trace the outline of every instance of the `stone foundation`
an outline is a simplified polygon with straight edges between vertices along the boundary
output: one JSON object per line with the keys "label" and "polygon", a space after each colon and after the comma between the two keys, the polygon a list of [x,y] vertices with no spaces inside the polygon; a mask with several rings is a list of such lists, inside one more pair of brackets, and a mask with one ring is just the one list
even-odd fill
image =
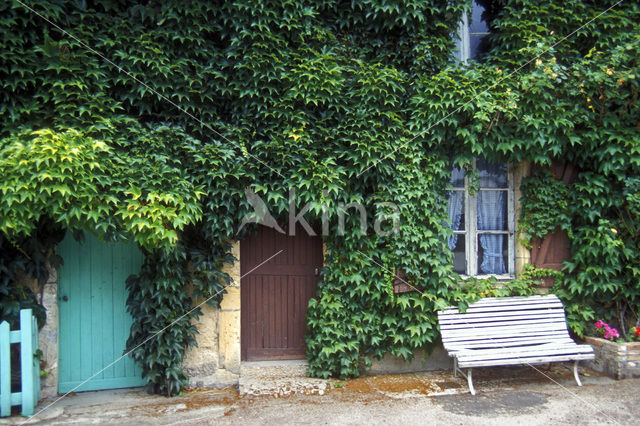
{"label": "stone foundation", "polygon": [[367,375],[407,373],[409,373],[438,370],[447,370],[452,369],[453,365],[452,360],[441,346],[437,346],[430,354],[423,350],[414,351],[414,357],[411,362],[406,361],[402,358],[393,356],[389,354],[385,355],[381,360],[372,359],[371,367],[363,373]]}
{"label": "stone foundation", "polygon": [[596,355],[596,359],[585,363],[586,366],[592,369],[605,374],[616,379],[620,379],[636,377],[640,377],[640,342],[633,342],[621,343],[613,342],[597,337],[586,337],[585,341],[593,347]]}

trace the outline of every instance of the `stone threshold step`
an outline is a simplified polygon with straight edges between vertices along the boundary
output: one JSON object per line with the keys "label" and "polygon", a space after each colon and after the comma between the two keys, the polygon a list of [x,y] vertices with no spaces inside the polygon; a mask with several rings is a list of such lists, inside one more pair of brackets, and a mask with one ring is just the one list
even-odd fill
{"label": "stone threshold step", "polygon": [[240,395],[258,395],[279,397],[294,394],[324,394],[327,388],[327,381],[322,379],[310,378],[306,376],[308,364],[305,360],[279,360],[277,361],[264,361],[242,362],[240,368],[239,391]]}

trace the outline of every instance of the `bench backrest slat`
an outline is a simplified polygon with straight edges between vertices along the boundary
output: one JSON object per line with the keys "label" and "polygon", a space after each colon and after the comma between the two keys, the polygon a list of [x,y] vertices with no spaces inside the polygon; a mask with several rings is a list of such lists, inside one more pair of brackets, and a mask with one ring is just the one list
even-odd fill
{"label": "bench backrest slat", "polygon": [[467,328],[471,326],[480,327],[505,325],[532,324],[542,324],[552,322],[559,322],[563,323],[565,319],[563,316],[553,315],[555,316],[543,317],[537,317],[529,319],[525,317],[518,317],[508,318],[502,317],[492,318],[489,320],[482,320],[477,318],[473,318],[469,320],[462,318],[457,318],[440,324],[448,329],[463,328]]}
{"label": "bench backrest slat", "polygon": [[542,295],[540,296],[493,298],[486,298],[470,305],[465,314],[461,313],[454,307],[449,307],[438,313],[439,322],[443,343],[446,349],[466,347],[481,348],[489,348],[508,347],[532,344],[540,344],[544,342],[562,342],[570,339],[566,323],[566,317],[561,301],[554,295]]}
{"label": "bench backrest slat", "polygon": [[521,296],[501,297],[486,297],[479,300],[473,303],[473,305],[492,304],[499,304],[512,305],[520,303],[527,303],[527,304],[539,302],[559,301],[556,295],[550,294],[544,295]]}
{"label": "bench backrest slat", "polygon": [[447,337],[467,337],[471,340],[481,337],[491,336],[494,337],[516,337],[527,333],[540,334],[553,331],[566,331],[566,324],[553,323],[548,324],[538,325],[534,327],[525,325],[509,326],[485,327],[475,327],[471,330],[467,329],[454,329],[447,332]]}
{"label": "bench backrest slat", "polygon": [[484,322],[490,320],[517,319],[536,318],[543,318],[559,316],[564,318],[564,312],[560,310],[549,311],[531,310],[524,311],[519,311],[495,313],[495,315],[488,315],[485,313],[468,313],[463,316],[446,314],[440,315],[439,320],[443,324],[458,322],[456,321],[479,322]]}
{"label": "bench backrest slat", "polygon": [[[495,305],[477,306],[473,304],[467,309],[466,313],[478,313],[483,312],[489,313],[494,312],[498,312],[521,311],[526,309],[530,310],[549,309],[561,309],[563,305],[554,303],[536,303],[538,304],[526,305]],[[453,309],[449,309],[444,312],[444,314],[457,314],[457,310]]]}

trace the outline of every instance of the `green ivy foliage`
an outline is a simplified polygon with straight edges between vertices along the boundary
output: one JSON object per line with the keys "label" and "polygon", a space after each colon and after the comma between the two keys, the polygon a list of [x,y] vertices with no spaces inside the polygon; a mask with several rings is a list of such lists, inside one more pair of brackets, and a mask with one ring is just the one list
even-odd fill
{"label": "green ivy foliage", "polygon": [[[144,150],[145,158],[139,150],[149,140],[163,140],[163,127],[137,137],[134,128],[131,132],[133,149],[128,149],[126,155],[116,156],[109,145],[72,129],[61,132],[46,129],[22,133],[3,139],[0,154],[0,170],[3,176],[0,188],[3,196],[0,202],[0,231],[10,236],[29,235],[42,218],[50,218],[61,227],[75,229],[91,229],[104,234],[130,235],[143,246],[172,245],[177,241],[177,232],[187,224],[194,223],[201,217],[200,197],[201,193],[178,167],[180,160]],[[114,145],[122,142],[116,138]]]}
{"label": "green ivy foliage", "polygon": [[[578,171],[578,178],[571,185],[564,185],[548,175],[535,175],[523,183],[522,220],[519,226],[527,238],[538,239],[557,228],[568,231],[572,256],[565,264],[562,277],[557,277],[555,291],[564,300],[570,326],[580,337],[589,331],[592,322],[602,317],[628,330],[628,321],[638,321],[640,302],[638,263],[638,212],[637,205],[640,158],[640,111],[638,107],[639,82],[637,49],[640,42],[637,25],[640,12],[637,4],[620,5],[598,18],[604,7],[613,6],[614,2],[572,2],[572,14],[541,13],[555,6],[543,5],[516,13],[527,21],[555,31],[549,34],[552,43],[567,32],[566,28],[582,23],[587,25],[575,33],[574,40],[557,45],[550,62],[545,57],[535,64],[539,72],[522,79],[520,85],[535,88],[543,79],[551,90],[542,91],[553,97],[545,100],[538,97],[529,98],[529,102],[540,102],[537,126],[545,150],[554,152],[549,158],[573,165]],[[508,32],[497,36],[505,44]],[[537,18],[529,20],[530,13],[535,13]],[[556,133],[553,138],[546,128]],[[530,114],[530,120],[535,120],[537,116]]]}
{"label": "green ivy foliage", "polygon": [[128,310],[134,319],[127,345],[127,350],[132,350],[131,355],[142,367],[143,375],[148,381],[148,389],[152,392],[170,396],[178,394],[188,383],[188,378],[181,368],[185,349],[196,345],[195,335],[197,330],[190,320],[198,317],[200,313],[199,309],[191,310],[191,297],[185,290],[188,284],[187,257],[184,250],[179,249],[159,250],[146,254],[140,273],[129,278],[126,284],[129,294],[127,301]]}
{"label": "green ivy foliage", "polygon": [[[64,230],[45,218],[37,227],[38,231],[17,241],[9,241],[2,233],[0,236],[0,320],[9,322],[11,329],[19,329],[20,309],[31,309],[38,322],[40,328],[44,326],[46,319],[46,312],[44,308],[39,302],[38,296],[42,297],[43,287],[49,277],[49,265],[55,267],[60,263],[60,259],[54,252],[55,245],[61,241],[64,235]],[[37,288],[30,288],[25,285],[25,278],[32,278],[35,282]]]}
{"label": "green ivy foliage", "polygon": [[[640,144],[638,140],[638,56],[640,9],[634,2],[624,2],[600,16],[614,1],[578,1],[506,0],[484,1],[490,26],[489,51],[482,61],[463,65],[453,59],[454,37],[461,16],[471,7],[468,0],[434,2],[381,0],[188,1],[54,0],[32,4],[35,10],[77,38],[64,34],[15,1],[0,3],[0,85],[0,232],[12,247],[20,247],[48,226],[92,232],[107,240],[134,239],[147,255],[141,272],[129,280],[128,308],[134,319],[129,344],[153,391],[174,396],[187,383],[181,365],[185,349],[194,343],[194,298],[218,304],[230,279],[221,269],[231,261],[230,240],[242,238],[251,227],[236,235],[238,224],[249,208],[243,195],[247,186],[265,199],[272,213],[280,219],[287,217],[289,188],[295,188],[297,206],[312,203],[307,219],[317,224],[325,209],[333,224],[317,297],[309,305],[307,345],[311,376],[356,376],[369,359],[389,353],[409,359],[414,349],[437,343],[436,310],[448,304],[464,306],[482,295],[527,294],[532,280],[524,277],[496,290],[490,282],[460,282],[453,273],[448,249],[445,201],[451,164],[466,165],[478,154],[495,161],[549,163],[554,160],[574,163],[580,177],[565,191],[547,177],[538,176],[526,184],[522,230],[527,238],[538,238],[557,227],[571,231],[574,256],[558,290],[566,302],[574,330],[594,311],[611,312],[612,305],[638,309],[638,228]],[[364,204],[370,213],[366,236],[361,234],[354,214],[347,215],[345,236],[336,234],[337,214],[352,201]],[[390,228],[387,201],[398,205],[399,233],[383,236],[374,234],[375,218]],[[419,292],[395,296],[390,286],[396,269],[402,269]],[[180,317],[156,339],[135,347]]]}
{"label": "green ivy foliage", "polygon": [[[3,189],[2,231],[14,239],[37,231],[38,218],[48,217],[65,229],[92,231],[106,239],[132,238],[149,254],[141,273],[129,281],[132,296],[128,304],[134,318],[129,348],[133,348],[149,333],[188,308],[184,284],[191,281],[195,297],[208,297],[222,291],[229,278],[221,272],[224,263],[233,261],[228,246],[245,211],[244,188],[250,186],[271,204],[276,214],[285,214],[289,187],[297,188],[297,202],[327,201],[335,214],[340,202],[386,200],[374,174],[357,175],[387,155],[390,142],[410,138],[403,125],[412,78],[423,72],[435,72],[449,64],[453,42],[450,36],[467,4],[463,1],[434,4],[423,2],[262,2],[151,2],[134,4],[117,1],[49,1],[33,8],[78,38],[64,35],[15,2],[1,5],[4,44],[2,55],[1,135],[6,169]],[[186,322],[176,323],[174,338],[134,353],[155,391],[174,395],[185,382],[179,368],[183,349],[191,343],[194,331]],[[157,300],[139,299],[139,294],[157,294]],[[87,49],[84,43],[109,59],[110,63]],[[321,214],[318,202],[312,213]]]}
{"label": "green ivy foliage", "polygon": [[571,215],[569,211],[569,186],[554,178],[549,171],[545,170],[537,173],[524,181],[521,186],[523,195],[522,211],[517,225],[525,243],[530,249],[532,240],[540,240],[548,234],[558,230],[571,231]]}

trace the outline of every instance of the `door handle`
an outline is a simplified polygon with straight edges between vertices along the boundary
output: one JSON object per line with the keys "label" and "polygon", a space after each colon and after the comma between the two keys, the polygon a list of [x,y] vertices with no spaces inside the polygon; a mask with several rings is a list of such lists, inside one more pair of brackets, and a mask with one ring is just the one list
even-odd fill
{"label": "door handle", "polygon": [[67,300],[68,302],[68,298],[65,294],[63,297],[62,295],[62,300],[66,302]]}
{"label": "door handle", "polygon": [[315,276],[319,276],[319,268],[315,268],[314,270],[314,274]]}

